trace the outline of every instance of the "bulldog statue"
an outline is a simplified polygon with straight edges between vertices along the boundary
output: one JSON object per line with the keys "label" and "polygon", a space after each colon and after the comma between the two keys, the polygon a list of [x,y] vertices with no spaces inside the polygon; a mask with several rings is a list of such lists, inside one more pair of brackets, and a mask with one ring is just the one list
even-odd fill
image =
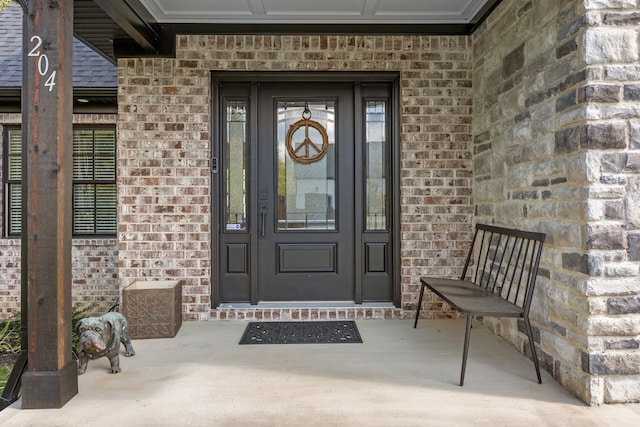
{"label": "bulldog statue", "polygon": [[99,317],[88,317],[80,320],[76,327],[79,337],[79,341],[77,347],[77,353],[79,358],[78,371],[78,375],[85,373],[89,359],[96,359],[105,356],[109,359],[112,373],[119,373],[121,370],[119,364],[119,350],[121,342],[125,347],[125,357],[134,356],[135,352],[132,346],[127,330],[127,320],[121,313],[115,312],[109,312]]}

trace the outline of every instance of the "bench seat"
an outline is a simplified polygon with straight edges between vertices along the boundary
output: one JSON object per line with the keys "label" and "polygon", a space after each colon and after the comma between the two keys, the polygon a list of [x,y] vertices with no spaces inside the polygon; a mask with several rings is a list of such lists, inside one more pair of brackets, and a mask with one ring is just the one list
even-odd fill
{"label": "bench seat", "polygon": [[453,279],[447,279],[427,277],[423,277],[420,281],[454,309],[464,314],[472,314],[478,316],[515,317],[519,318],[523,316],[523,309],[484,289],[468,281]]}

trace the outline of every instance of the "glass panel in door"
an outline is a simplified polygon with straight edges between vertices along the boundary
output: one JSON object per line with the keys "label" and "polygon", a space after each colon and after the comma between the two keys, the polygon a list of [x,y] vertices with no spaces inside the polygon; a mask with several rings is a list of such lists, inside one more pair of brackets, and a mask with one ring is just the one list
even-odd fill
{"label": "glass panel in door", "polygon": [[277,230],[336,230],[336,225],[335,134],[335,101],[317,102],[291,101],[279,101],[277,105],[278,172],[277,177]]}
{"label": "glass panel in door", "polygon": [[365,165],[366,177],[365,190],[366,194],[365,205],[366,218],[365,225],[365,230],[387,230],[387,222],[386,174],[387,162],[386,155],[388,148],[386,100],[371,100],[365,102]]}
{"label": "glass panel in door", "polygon": [[225,199],[226,203],[225,222],[227,230],[247,230],[247,192],[246,179],[247,167],[246,163],[247,105],[245,100],[226,101],[225,140],[224,160],[225,170]]}

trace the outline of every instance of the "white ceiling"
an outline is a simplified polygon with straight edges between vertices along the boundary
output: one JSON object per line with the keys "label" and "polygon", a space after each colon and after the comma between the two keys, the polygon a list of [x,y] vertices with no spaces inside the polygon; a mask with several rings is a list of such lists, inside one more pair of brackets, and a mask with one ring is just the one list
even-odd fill
{"label": "white ceiling", "polygon": [[252,23],[269,24],[303,23],[326,24],[332,23],[353,24],[468,24],[489,0],[139,0],[159,23],[235,23],[248,24]]}

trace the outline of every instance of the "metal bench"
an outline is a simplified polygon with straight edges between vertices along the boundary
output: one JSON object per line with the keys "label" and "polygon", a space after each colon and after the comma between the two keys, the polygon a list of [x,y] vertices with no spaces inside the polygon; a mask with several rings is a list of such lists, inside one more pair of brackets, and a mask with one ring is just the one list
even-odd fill
{"label": "metal bench", "polygon": [[468,253],[460,280],[428,277],[421,277],[421,290],[414,325],[416,329],[418,321],[425,289],[428,288],[453,308],[467,316],[460,383],[463,387],[472,321],[474,316],[522,318],[524,322],[539,383],[541,383],[541,376],[529,316],[529,312],[544,240],[546,236],[544,233],[530,232],[487,225],[478,224],[475,228],[473,243]]}

